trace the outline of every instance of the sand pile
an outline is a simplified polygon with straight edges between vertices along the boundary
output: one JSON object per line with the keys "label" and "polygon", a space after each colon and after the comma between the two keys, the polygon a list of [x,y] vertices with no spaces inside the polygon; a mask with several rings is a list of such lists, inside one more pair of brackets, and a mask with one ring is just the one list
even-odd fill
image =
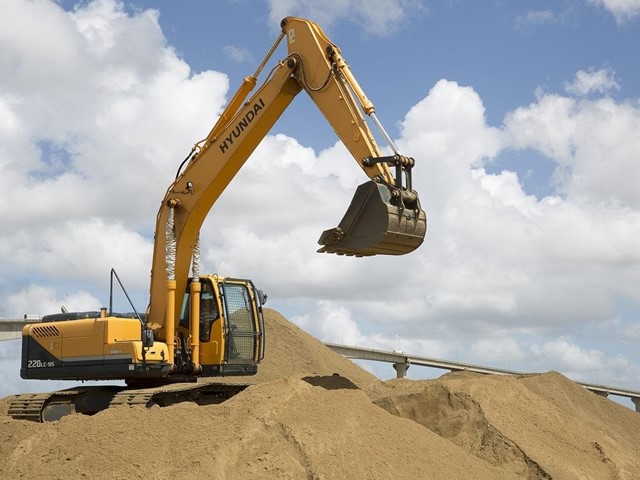
{"label": "sand pile", "polygon": [[[327,348],[271,310],[267,310],[268,356],[251,386],[223,404],[202,406],[185,403],[162,408],[117,407],[92,416],[72,415],[54,423],[40,424],[0,417],[0,478],[56,479],[79,478],[185,478],[248,479],[252,478],[319,479],[631,479],[640,478],[640,414],[590,393],[556,373],[518,378],[451,374],[432,381],[395,380],[384,383]],[[6,400],[0,406],[2,413],[6,412]]]}
{"label": "sand pile", "polygon": [[393,380],[369,393],[374,403],[395,415],[415,421],[489,463],[500,467],[512,475],[532,479],[640,479],[640,415],[625,407],[592,393],[554,372],[520,377],[504,376],[487,376],[464,373],[449,374],[433,381],[413,382],[405,380]]}
{"label": "sand pile", "polygon": [[266,337],[266,352],[264,361],[260,365],[258,375],[240,380],[244,382],[261,383],[300,374],[330,375],[336,373],[349,379],[358,386],[362,388],[373,382],[377,382],[376,377],[338,354],[328,349],[322,343],[287,320],[275,310],[265,309]]}

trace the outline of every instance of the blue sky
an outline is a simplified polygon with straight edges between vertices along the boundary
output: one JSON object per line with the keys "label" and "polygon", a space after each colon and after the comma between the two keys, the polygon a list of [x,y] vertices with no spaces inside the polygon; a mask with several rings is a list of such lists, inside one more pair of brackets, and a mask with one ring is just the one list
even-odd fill
{"label": "blue sky", "polygon": [[[640,149],[640,0],[476,1],[248,1],[8,1],[0,7],[0,150],[0,186],[6,194],[0,210],[6,224],[0,235],[0,318],[51,313],[64,304],[71,310],[95,310],[108,301],[108,273],[114,266],[141,310],[145,309],[156,210],[166,188],[192,144],[204,136],[244,76],[252,73],[277,36],[280,18],[290,14],[315,19],[338,46],[402,152],[417,159],[414,182],[430,221],[427,238],[420,250],[401,258],[345,259],[315,254],[315,242],[321,230],[336,225],[362,175],[304,92],[294,102],[214,208],[202,229],[204,270],[251,278],[270,294],[270,305],[320,339],[528,371],[558,370],[574,379],[634,388],[640,378],[640,245],[640,165],[637,160]],[[18,347],[15,341],[0,343],[1,394],[52,387],[50,383],[28,384],[17,379]],[[376,369],[379,376],[391,376],[391,371]]]}

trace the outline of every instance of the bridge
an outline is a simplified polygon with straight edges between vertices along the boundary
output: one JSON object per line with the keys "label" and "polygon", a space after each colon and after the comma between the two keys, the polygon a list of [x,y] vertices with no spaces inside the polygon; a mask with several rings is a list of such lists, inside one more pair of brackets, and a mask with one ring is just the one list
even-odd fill
{"label": "bridge", "polygon": [[[328,343],[324,344],[335,352],[348,358],[391,363],[396,372],[398,378],[404,378],[409,367],[413,365],[455,371],[467,371],[482,374],[515,375],[526,375],[531,373],[470,364],[454,361],[411,355],[398,351],[386,351]],[[635,407],[635,411],[640,413],[640,392],[626,389],[582,382],[574,382],[590,391],[604,397],[611,395],[630,398]]]}
{"label": "bridge", "polygon": [[[530,373],[451,361],[412,355],[397,351],[387,351],[335,344],[325,343],[327,347],[339,354],[351,359],[356,359],[391,363],[396,372],[398,378],[404,378],[409,367],[413,365],[455,371],[466,371],[483,374],[514,375],[525,375]],[[604,397],[611,395],[629,398],[635,406],[636,412],[640,412],[640,392],[626,389],[582,382],[574,382],[593,392]],[[29,323],[35,323],[40,321],[39,317],[26,316],[26,319],[0,319],[0,340],[20,339],[22,328]]]}
{"label": "bridge", "polygon": [[21,336],[22,328],[26,325],[30,323],[40,322],[40,317],[35,317],[25,316],[25,319],[0,319],[0,341],[5,340],[19,339]]}

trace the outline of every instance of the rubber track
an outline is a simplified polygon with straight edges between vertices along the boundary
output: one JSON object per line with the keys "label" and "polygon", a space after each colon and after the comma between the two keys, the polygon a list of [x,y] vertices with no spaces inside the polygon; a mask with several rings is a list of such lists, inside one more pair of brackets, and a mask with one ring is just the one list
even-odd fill
{"label": "rubber track", "polygon": [[62,400],[71,403],[78,397],[94,394],[99,395],[112,394],[113,396],[108,408],[123,405],[143,405],[147,407],[157,404],[161,406],[186,401],[193,401],[198,403],[198,397],[204,395],[209,398],[213,397],[224,401],[245,389],[249,385],[243,384],[209,383],[182,383],[150,388],[139,388],[131,389],[124,387],[81,387],[44,393],[22,394],[14,396],[10,403],[7,414],[15,419],[28,420],[42,423],[42,413],[48,402],[55,397],[56,402]]}
{"label": "rubber track", "polygon": [[8,415],[15,419],[19,419],[42,422],[42,412],[47,402],[53,397],[68,397],[71,402],[74,396],[75,398],[92,390],[96,390],[96,387],[79,387],[56,391],[41,393],[32,393],[16,395],[12,399],[7,412]]}
{"label": "rubber track", "polygon": [[144,405],[149,407],[155,403],[161,405],[164,403],[176,403],[184,401],[195,401],[197,404],[197,397],[201,395],[223,399],[227,399],[244,390],[248,385],[242,384],[202,383],[189,383],[185,384],[176,384],[152,388],[130,389],[126,389],[116,394],[110,404],[110,406],[124,405]]}

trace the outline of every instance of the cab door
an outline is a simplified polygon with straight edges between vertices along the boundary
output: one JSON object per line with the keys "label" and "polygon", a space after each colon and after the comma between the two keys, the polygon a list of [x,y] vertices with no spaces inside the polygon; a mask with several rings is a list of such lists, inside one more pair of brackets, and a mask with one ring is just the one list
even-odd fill
{"label": "cab door", "polygon": [[[224,362],[223,342],[223,332],[222,319],[220,314],[221,310],[220,296],[217,290],[217,284],[207,277],[201,277],[200,310],[199,326],[200,348],[199,362],[203,367],[213,365],[219,365]],[[179,334],[184,335],[185,339],[189,337],[191,303],[190,288],[190,279],[183,301],[179,325]]]}
{"label": "cab door", "polygon": [[248,281],[226,279],[218,284],[218,288],[222,294],[223,316],[224,314],[225,361],[230,364],[241,364],[254,365],[260,362],[264,355],[264,325],[260,302],[252,283]]}

